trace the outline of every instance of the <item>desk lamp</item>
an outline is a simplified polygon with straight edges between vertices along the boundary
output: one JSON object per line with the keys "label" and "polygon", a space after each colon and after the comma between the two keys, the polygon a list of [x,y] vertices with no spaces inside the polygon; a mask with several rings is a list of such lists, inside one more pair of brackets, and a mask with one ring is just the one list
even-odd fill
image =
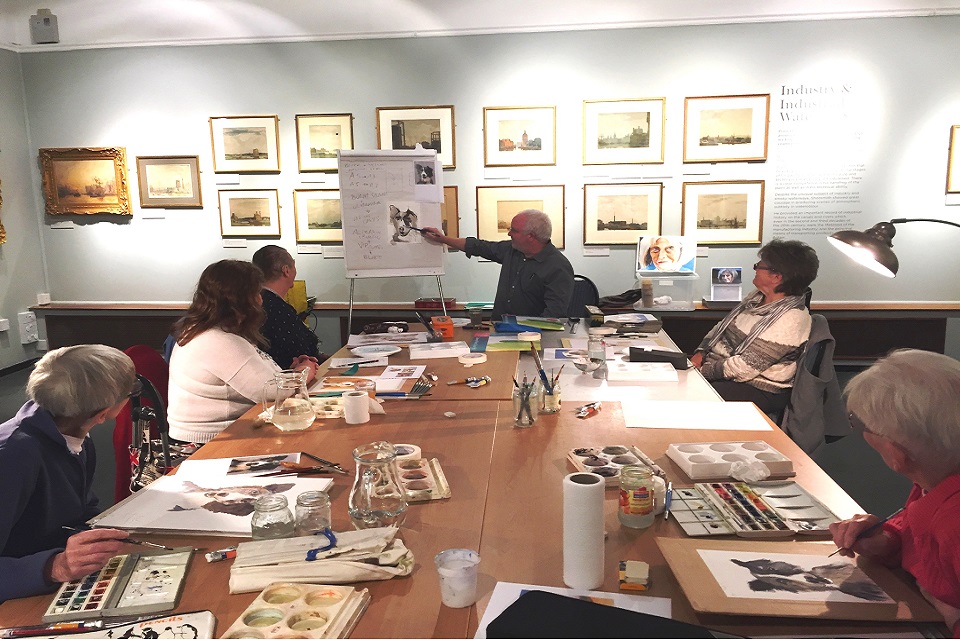
{"label": "desk lamp", "polygon": [[936,219],[913,219],[897,218],[887,222],[878,223],[866,231],[844,230],[833,234],[828,239],[832,245],[860,264],[884,276],[894,278],[899,268],[899,262],[893,250],[892,240],[896,232],[893,225],[910,222],[931,222],[960,227],[959,223]]}

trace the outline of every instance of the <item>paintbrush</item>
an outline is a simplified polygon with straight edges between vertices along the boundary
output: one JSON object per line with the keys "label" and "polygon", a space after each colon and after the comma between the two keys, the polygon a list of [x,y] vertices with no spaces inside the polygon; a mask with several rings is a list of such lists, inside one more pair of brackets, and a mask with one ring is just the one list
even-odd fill
{"label": "paintbrush", "polygon": [[[170,547],[147,541],[131,538],[122,539],[122,542],[137,545],[173,551],[176,549]],[[90,528],[78,528],[64,525],[60,528],[75,533],[90,530]]]}
{"label": "paintbrush", "polygon": [[544,386],[545,392],[549,395],[553,395],[553,386],[548,379],[542,365],[542,362],[540,358],[539,353],[534,342],[530,343],[532,353],[538,372],[540,378]]}
{"label": "paintbrush", "polygon": [[[880,528],[883,524],[903,511],[905,507],[902,507],[873,525],[862,531],[857,535],[854,541],[854,544],[863,538],[869,536]],[[839,548],[826,557],[831,557],[843,550],[843,548]]]}

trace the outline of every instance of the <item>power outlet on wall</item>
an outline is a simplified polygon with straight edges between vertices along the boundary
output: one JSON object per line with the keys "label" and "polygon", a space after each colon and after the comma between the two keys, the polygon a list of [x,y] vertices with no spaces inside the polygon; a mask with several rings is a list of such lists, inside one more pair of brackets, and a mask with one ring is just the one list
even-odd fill
{"label": "power outlet on wall", "polygon": [[22,344],[28,344],[38,342],[39,338],[36,316],[33,312],[22,312],[17,315],[18,320],[20,336]]}

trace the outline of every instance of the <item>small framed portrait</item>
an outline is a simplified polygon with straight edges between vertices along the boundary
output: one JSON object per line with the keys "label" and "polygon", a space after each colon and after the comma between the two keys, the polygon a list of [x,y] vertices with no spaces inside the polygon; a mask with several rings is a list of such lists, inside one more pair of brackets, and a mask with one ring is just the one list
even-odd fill
{"label": "small framed portrait", "polygon": [[638,236],[659,234],[661,225],[663,183],[618,183],[614,184],[584,184],[584,245],[634,245]]}
{"label": "small framed portrait", "polygon": [[507,166],[556,166],[556,106],[547,107],[484,107],[484,165],[488,167]]}
{"label": "small framed portrait", "polygon": [[210,118],[214,166],[215,173],[278,173],[280,169],[279,148],[279,117],[275,116],[231,116]]}
{"label": "small framed portrait", "polygon": [[353,114],[345,114],[295,115],[299,172],[334,172],[338,170],[337,151],[344,149],[348,150],[353,149]]}
{"label": "small framed portrait", "polygon": [[202,200],[199,176],[199,156],[137,156],[136,161],[141,208],[202,208]]}
{"label": "small framed portrait", "polygon": [[280,229],[278,192],[276,189],[262,189],[258,190],[222,190],[218,191],[222,237],[277,237],[281,236]]}
{"label": "small framed portrait", "polygon": [[751,95],[690,97],[685,99],[683,163],[716,162],[765,161],[767,157],[770,94]]}
{"label": "small framed portrait", "polygon": [[739,267],[713,267],[711,270],[711,301],[739,301],[742,297],[742,269]]}
{"label": "small framed portrait", "polygon": [[125,148],[121,147],[103,148],[49,148],[39,149],[39,158],[45,202],[45,212],[50,215],[79,214],[104,214],[131,215],[128,191]]}
{"label": "small framed portrait", "polygon": [[[441,229],[444,234],[451,237],[459,237],[459,219],[458,196],[458,186],[443,186],[443,201],[440,205],[441,215]],[[447,251],[457,251],[448,247]]]}
{"label": "small framed portrait", "polygon": [[682,227],[684,235],[694,236],[698,244],[760,244],[762,235],[764,203],[764,181],[715,181],[683,183],[682,208]]}
{"label": "small framed portrait", "polygon": [[611,164],[664,163],[665,98],[640,99],[607,101],[584,101],[583,130],[584,165]]}
{"label": "small framed portrait", "polygon": [[343,241],[342,217],[339,189],[300,189],[294,191],[294,201],[296,228],[296,242],[301,243],[317,243],[324,242],[337,243]]}
{"label": "small framed portrait", "polygon": [[693,238],[685,236],[648,235],[637,238],[636,267],[636,272],[654,272],[683,274],[695,272],[696,248],[696,243]]}
{"label": "small framed portrait", "polygon": [[451,105],[439,106],[377,107],[376,112],[378,147],[385,150],[413,150],[418,143],[422,148],[435,150],[444,169],[453,169],[456,165],[454,107]]}
{"label": "small framed portrait", "polygon": [[960,193],[960,125],[955,125],[951,128],[947,170],[947,178],[946,193]]}
{"label": "small framed portrait", "polygon": [[523,186],[477,187],[477,221],[478,237],[487,240],[496,241],[509,239],[508,233],[512,219],[517,214],[526,209],[537,209],[547,214],[551,220],[552,226],[551,242],[559,249],[564,249],[564,185],[524,185]]}

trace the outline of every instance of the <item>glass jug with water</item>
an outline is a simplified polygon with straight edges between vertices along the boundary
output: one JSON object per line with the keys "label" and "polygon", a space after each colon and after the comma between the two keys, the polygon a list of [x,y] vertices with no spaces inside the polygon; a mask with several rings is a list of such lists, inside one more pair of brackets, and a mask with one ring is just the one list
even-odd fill
{"label": "glass jug with water", "polygon": [[349,515],[356,529],[363,529],[387,526],[400,526],[404,518],[407,506],[405,495],[399,480],[399,475],[396,463],[396,451],[390,442],[380,441],[358,447],[352,452],[356,463],[356,476],[348,500]]}
{"label": "glass jug with water", "polygon": [[297,431],[305,429],[311,425],[314,420],[315,415],[306,386],[307,371],[284,370],[274,374],[274,380],[267,383],[264,388],[264,407],[272,407],[272,423],[283,431]]}

